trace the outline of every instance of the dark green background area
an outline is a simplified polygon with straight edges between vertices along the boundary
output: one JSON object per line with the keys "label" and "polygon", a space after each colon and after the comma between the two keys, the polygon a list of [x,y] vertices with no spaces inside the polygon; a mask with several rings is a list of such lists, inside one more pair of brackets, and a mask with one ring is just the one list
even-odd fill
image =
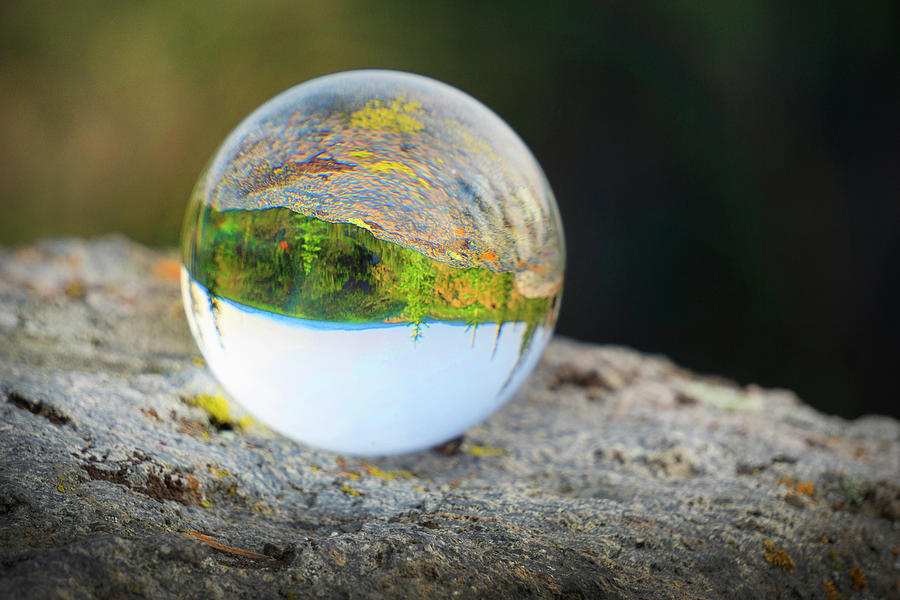
{"label": "dark green background area", "polygon": [[626,344],[667,354],[687,366],[769,386],[787,386],[824,410],[853,416],[865,412],[900,413],[892,375],[898,353],[900,236],[900,28],[896,2],[737,2],[368,2],[346,0],[326,2],[7,2],[0,11],[0,244],[18,244],[49,235],[120,231],[149,244],[175,245],[193,181],[224,136],[255,107],[278,92],[314,76],[350,68],[387,67],[427,74],[466,90],[505,118],[532,148],[556,190],[567,233],[570,264],[558,331],[583,339]]}

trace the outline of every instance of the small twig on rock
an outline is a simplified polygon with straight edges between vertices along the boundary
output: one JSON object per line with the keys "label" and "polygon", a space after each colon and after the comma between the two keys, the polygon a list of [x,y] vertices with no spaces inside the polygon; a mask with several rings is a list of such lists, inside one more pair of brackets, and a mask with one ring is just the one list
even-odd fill
{"label": "small twig on rock", "polygon": [[243,549],[225,545],[218,542],[208,535],[196,531],[188,530],[184,532],[196,539],[196,540],[206,544],[215,549],[228,553],[254,559],[272,559],[273,557],[263,554]]}

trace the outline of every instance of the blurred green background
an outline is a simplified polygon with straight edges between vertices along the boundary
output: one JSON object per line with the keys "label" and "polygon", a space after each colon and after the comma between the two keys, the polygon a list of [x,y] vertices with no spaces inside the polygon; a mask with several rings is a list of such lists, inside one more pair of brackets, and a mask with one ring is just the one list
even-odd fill
{"label": "blurred green background", "polygon": [[335,0],[327,2],[6,2],[0,8],[0,209],[0,244],[10,245],[58,234],[94,235],[117,230],[150,245],[176,245],[185,204],[197,174],[228,132],[257,105],[292,85],[328,72],[373,67],[409,70],[449,82],[488,104],[517,130],[541,162],[556,192],[566,226],[569,251],[568,284],[558,331],[578,338],[625,344],[664,354],[693,369],[724,374],[741,382],[788,387],[822,410],[852,416],[867,412],[900,414],[892,375],[897,357],[900,185],[900,15],[895,1],[795,3],[757,0],[738,2],[372,2]]}

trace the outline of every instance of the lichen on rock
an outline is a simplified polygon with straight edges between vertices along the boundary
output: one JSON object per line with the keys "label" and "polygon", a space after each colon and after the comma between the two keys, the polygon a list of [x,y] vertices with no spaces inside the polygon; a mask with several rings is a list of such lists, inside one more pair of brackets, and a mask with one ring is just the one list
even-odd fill
{"label": "lichen on rock", "polygon": [[251,597],[268,598],[365,597],[381,598],[466,597],[751,598],[896,597],[900,570],[900,424],[891,418],[870,416],[850,421],[820,414],[788,392],[746,387],[688,372],[665,359],[627,349],[556,339],[519,395],[492,418],[440,450],[364,462],[303,447],[263,427],[238,426],[242,410],[225,397],[197,356],[181,311],[173,253],[157,252],[113,236],[97,240],[53,240],[18,249],[0,249],[0,597]]}

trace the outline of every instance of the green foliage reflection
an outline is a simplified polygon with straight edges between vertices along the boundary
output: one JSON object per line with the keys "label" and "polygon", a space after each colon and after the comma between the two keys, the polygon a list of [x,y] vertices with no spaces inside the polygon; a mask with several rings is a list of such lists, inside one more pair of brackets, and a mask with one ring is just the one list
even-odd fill
{"label": "green foliage reflection", "polygon": [[513,273],[496,273],[483,268],[455,268],[398,245],[378,239],[370,231],[352,224],[327,222],[280,208],[219,211],[204,207],[190,217],[198,219],[197,236],[190,241],[185,262],[193,278],[208,289],[212,295],[271,312],[308,319],[358,323],[367,322],[413,323],[416,337],[421,334],[421,324],[430,320],[453,321],[472,325],[518,321],[528,323],[530,332],[551,313],[556,297],[526,298],[515,290]]}

